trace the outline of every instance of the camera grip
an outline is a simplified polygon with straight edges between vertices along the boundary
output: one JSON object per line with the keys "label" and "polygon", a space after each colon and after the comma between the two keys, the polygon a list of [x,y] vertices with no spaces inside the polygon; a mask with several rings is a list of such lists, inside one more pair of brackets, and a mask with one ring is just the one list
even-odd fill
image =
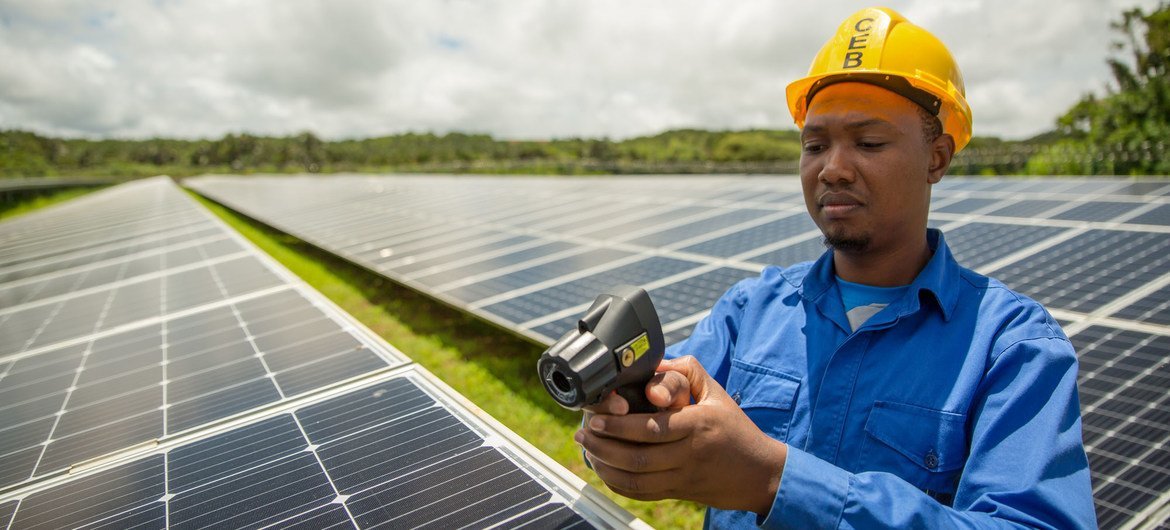
{"label": "camera grip", "polygon": [[654,413],[660,410],[650,402],[646,396],[645,389],[649,379],[616,388],[617,394],[624,398],[629,404],[629,413]]}

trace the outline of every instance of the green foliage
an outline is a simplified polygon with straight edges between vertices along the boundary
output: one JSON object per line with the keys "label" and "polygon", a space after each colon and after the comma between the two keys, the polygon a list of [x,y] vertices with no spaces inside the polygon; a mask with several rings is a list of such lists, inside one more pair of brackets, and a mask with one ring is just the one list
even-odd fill
{"label": "green foliage", "polygon": [[[1068,138],[1068,145],[1078,145],[1092,153],[1091,158],[1114,174],[1170,174],[1170,158],[1166,157],[1166,144],[1170,136],[1170,3],[1163,2],[1152,13],[1146,14],[1140,7],[1123,12],[1120,20],[1112,23],[1112,27],[1123,39],[1114,43],[1115,50],[1128,53],[1128,58],[1110,58],[1108,62],[1113,75],[1115,86],[1110,86],[1104,96],[1087,95],[1058,120],[1058,131]],[[1045,161],[1038,161],[1038,166],[1043,167]]]}
{"label": "green foliage", "polygon": [[713,159],[720,162],[735,161],[799,160],[801,151],[799,142],[768,131],[749,131],[724,134],[715,144],[712,154]]}
{"label": "green foliage", "polygon": [[43,190],[33,190],[21,192],[0,193],[0,220],[4,220],[48,207],[86,194],[101,188],[95,187],[89,187],[81,188],[72,187],[68,188],[54,188]]}
{"label": "green foliage", "polygon": [[238,173],[437,171],[494,173],[503,172],[571,174],[653,171],[662,169],[662,164],[747,163],[787,162],[799,159],[798,134],[794,131],[718,131],[680,130],[620,141],[606,139],[500,140],[484,134],[451,133],[444,135],[413,133],[374,138],[325,141],[307,131],[291,137],[263,137],[245,133],[228,135],[216,140],[97,140],[52,138],[25,131],[0,131],[0,177],[30,177],[66,175],[88,175],[136,177],[163,173],[178,176],[217,172]]}

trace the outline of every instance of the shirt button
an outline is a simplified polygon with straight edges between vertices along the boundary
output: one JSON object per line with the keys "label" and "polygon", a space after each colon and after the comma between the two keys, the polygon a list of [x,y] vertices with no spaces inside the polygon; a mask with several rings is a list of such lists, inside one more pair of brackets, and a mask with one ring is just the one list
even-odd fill
{"label": "shirt button", "polygon": [[939,463],[938,457],[936,453],[932,450],[926,454],[924,461],[924,465],[929,469],[934,469],[938,467]]}
{"label": "shirt button", "polygon": [[737,405],[741,403],[741,395],[739,391],[737,391],[731,396]]}

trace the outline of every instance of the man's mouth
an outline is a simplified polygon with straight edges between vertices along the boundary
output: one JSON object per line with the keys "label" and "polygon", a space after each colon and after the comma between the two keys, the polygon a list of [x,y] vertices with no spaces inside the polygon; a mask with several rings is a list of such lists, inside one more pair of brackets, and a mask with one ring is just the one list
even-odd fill
{"label": "man's mouth", "polygon": [[835,217],[847,215],[861,208],[863,204],[860,200],[846,193],[826,193],[821,196],[818,202],[822,211],[829,217]]}

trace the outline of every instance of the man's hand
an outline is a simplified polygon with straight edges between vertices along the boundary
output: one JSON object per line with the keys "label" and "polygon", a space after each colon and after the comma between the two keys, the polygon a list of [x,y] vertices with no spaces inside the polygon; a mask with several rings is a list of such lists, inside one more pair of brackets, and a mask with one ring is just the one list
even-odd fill
{"label": "man's hand", "polygon": [[718,383],[714,381],[694,358],[690,356],[662,362],[655,377],[647,386],[647,396],[653,404],[667,410],[651,414],[628,414],[628,403],[614,393],[586,413],[586,424],[574,437],[583,446],[590,463],[601,479],[615,492],[641,501],[673,498],[693,500],[721,509],[745,510],[767,515],[778,487],[787,453],[787,446],[761,432]]}

